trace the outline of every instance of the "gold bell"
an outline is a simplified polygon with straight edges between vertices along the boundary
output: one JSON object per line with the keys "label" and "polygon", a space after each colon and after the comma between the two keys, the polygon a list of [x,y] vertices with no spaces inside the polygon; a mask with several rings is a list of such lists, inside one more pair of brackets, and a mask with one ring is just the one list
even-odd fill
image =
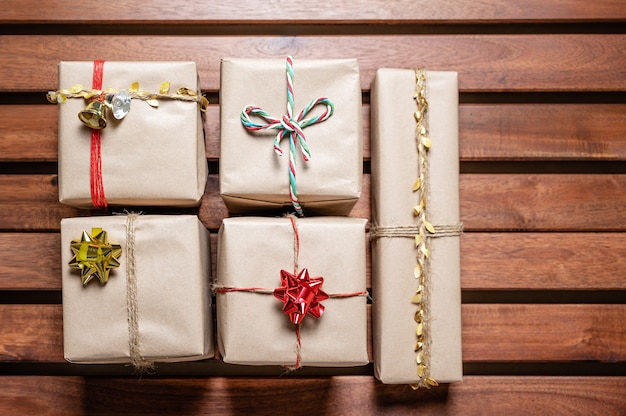
{"label": "gold bell", "polygon": [[107,122],[105,116],[106,107],[104,103],[100,101],[91,101],[85,109],[79,112],[78,116],[82,123],[88,127],[92,129],[102,129],[106,126]]}

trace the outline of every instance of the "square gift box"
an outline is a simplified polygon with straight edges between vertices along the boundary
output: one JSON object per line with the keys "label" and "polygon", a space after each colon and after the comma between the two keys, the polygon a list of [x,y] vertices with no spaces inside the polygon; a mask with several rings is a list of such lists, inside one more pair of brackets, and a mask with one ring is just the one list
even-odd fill
{"label": "square gift box", "polygon": [[[182,99],[160,98],[150,102],[134,98],[130,100],[130,111],[121,121],[114,118],[111,111],[105,111],[106,125],[100,132],[101,181],[107,205],[138,206],[198,206],[204,191],[208,172],[203,131],[198,77],[195,62],[113,62],[105,61],[102,71],[102,86],[99,90],[129,90],[133,83],[138,83],[139,92],[159,93],[164,82],[170,83],[167,95],[176,97],[178,89],[186,88],[196,94],[191,102]],[[83,98],[70,98],[59,104],[58,144],[59,200],[63,203],[79,207],[92,207],[91,177],[96,149],[92,147],[92,129],[83,124],[77,115],[91,102]],[[85,90],[91,90],[95,70],[94,62],[59,62],[59,88],[68,90],[77,85],[82,85]]]}
{"label": "square gift box", "polygon": [[[131,214],[95,217],[82,217],[63,219],[61,223],[64,353],[66,360],[76,363],[128,363],[134,360],[169,362],[194,360],[214,357],[214,348],[209,275],[210,271],[209,233],[196,217],[191,215],[143,215]],[[119,266],[110,269],[107,283],[100,285],[98,274],[84,286],[81,281],[81,271],[68,265],[74,258],[70,245],[73,240],[80,242],[83,231],[92,236],[99,234],[98,228],[106,231],[109,245],[119,244]],[[102,255],[106,258],[107,250],[102,248]]]}
{"label": "square gift box", "polygon": [[[290,153],[289,137],[279,141],[283,154],[280,158],[274,149],[273,140],[280,131],[275,129],[252,131],[247,130],[242,123],[241,114],[245,107],[256,106],[277,120],[276,126],[280,127],[288,104],[286,59],[250,59],[226,58],[221,61],[221,78],[220,101],[221,123],[220,191],[230,213],[245,214],[280,210],[291,206],[289,169]],[[305,214],[347,215],[360,197],[363,172],[361,90],[358,64],[355,59],[317,60],[294,59],[293,64],[293,95],[294,99],[293,118],[312,101],[321,97],[329,98],[334,103],[334,113],[324,121],[302,128],[311,158],[305,162],[300,142],[296,145],[294,158],[297,196]],[[318,103],[304,119],[322,115],[325,105]],[[266,121],[257,115],[249,115],[253,123],[267,125]]]}
{"label": "square gift box", "polygon": [[[216,307],[219,350],[225,362],[235,364],[299,366],[355,366],[368,364],[367,339],[366,244],[365,227],[367,220],[341,217],[319,217],[299,219],[292,223],[290,218],[239,217],[224,219],[218,236],[218,276],[216,284]],[[292,273],[296,262],[298,273],[306,268],[313,283],[320,275],[324,280],[320,290],[331,297],[319,301],[325,309],[319,318],[308,315],[298,324],[301,348],[298,348],[297,327],[283,309],[284,302],[274,296],[274,289],[282,287],[281,270]]]}
{"label": "square gift box", "polygon": [[[373,236],[372,247],[373,335],[375,371],[377,377],[384,383],[423,384],[428,377],[439,382],[460,381],[462,376],[461,335],[459,190],[458,129],[458,89],[456,72],[425,71],[425,87],[421,96],[427,100],[427,111],[419,111],[414,94],[417,90],[417,74],[414,70],[392,69],[378,69],[372,88],[372,148],[371,161]],[[422,325],[418,328],[418,309],[423,309]],[[416,117],[422,114],[422,122],[418,131]],[[423,337],[419,346],[417,334],[421,328]],[[417,267],[419,258],[426,265],[423,269]],[[418,143],[421,147],[423,159],[418,156]],[[420,171],[426,173],[419,185]],[[428,168],[418,170],[423,161]],[[419,289],[422,278],[425,284]]]}

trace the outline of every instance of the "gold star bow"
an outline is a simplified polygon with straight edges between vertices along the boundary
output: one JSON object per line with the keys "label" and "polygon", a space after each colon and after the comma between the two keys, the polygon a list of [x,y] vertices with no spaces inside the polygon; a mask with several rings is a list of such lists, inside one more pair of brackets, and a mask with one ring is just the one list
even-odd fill
{"label": "gold star bow", "polygon": [[115,243],[109,243],[108,239],[107,232],[100,228],[92,228],[91,235],[84,230],[80,240],[72,240],[70,246],[71,250],[74,255],[70,261],[68,266],[81,270],[81,277],[83,285],[85,285],[96,276],[103,286],[108,280],[110,269],[120,267],[119,258],[122,253],[122,249],[120,245]]}

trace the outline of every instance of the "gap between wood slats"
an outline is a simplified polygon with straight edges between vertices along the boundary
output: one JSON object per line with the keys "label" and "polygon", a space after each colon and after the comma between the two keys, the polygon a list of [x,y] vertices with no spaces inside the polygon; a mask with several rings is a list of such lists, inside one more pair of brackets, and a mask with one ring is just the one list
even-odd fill
{"label": "gap between wood slats", "polygon": [[[503,291],[505,290],[489,291],[482,290],[474,291],[463,290],[461,296],[462,304],[626,304],[626,290],[598,290],[582,289],[574,291],[567,291],[555,290],[551,291],[527,290]],[[30,290],[10,289],[8,290],[0,290],[0,304],[26,305],[31,304],[62,304],[62,292],[55,290]]]}
{"label": "gap between wood slats", "polygon": [[[58,88],[57,65],[60,60],[92,60],[96,58],[113,61],[147,61],[156,59],[197,61],[202,91],[217,91],[219,87],[219,66],[221,57],[234,56],[254,58],[283,57],[290,54],[300,58],[326,59],[351,57],[359,60],[362,88],[368,91],[376,69],[383,67],[424,67],[433,70],[459,70],[459,87],[462,92],[506,91],[626,91],[626,75],[623,71],[623,52],[626,48],[626,36],[609,34],[529,35],[399,35],[378,36],[374,35],[352,36],[221,36],[217,37],[169,36],[114,36],[115,47],[111,47],[111,42],[99,36],[52,36],[36,35],[30,36],[8,35],[0,37],[0,91],[45,91]],[[406,54],[411,50],[419,50],[420,54]]]}
{"label": "gap between wood slats", "polygon": [[[623,335],[623,323],[626,318],[626,305],[584,304],[569,305],[463,304],[462,309],[463,362],[563,362],[574,361],[625,362],[626,358],[626,339]],[[0,361],[63,362],[62,305],[0,305]],[[371,340],[367,343],[371,348]]]}
{"label": "gap between wood slats", "polygon": [[[626,268],[626,233],[504,233],[492,232],[488,233],[466,232],[461,238],[461,286],[464,292],[465,302],[522,302],[529,303],[538,302],[597,303],[626,303],[626,296],[620,299],[626,289],[626,281],[623,277],[623,272]],[[60,233],[10,233],[0,233],[0,293],[1,303],[60,303],[61,278]],[[217,233],[211,233],[211,275],[216,277],[217,251]],[[371,287],[370,250],[367,244],[367,287]]]}
{"label": "gap between wood slats", "polygon": [[[294,380],[309,377],[365,376],[374,377],[373,363],[358,367],[303,367],[294,374],[285,374],[284,369],[277,366],[253,366],[231,365],[219,360],[212,359],[193,362],[169,363],[159,363],[154,373],[138,376],[129,365],[117,364],[102,365],[74,364],[67,362],[0,362],[0,374],[18,376],[87,376],[91,377],[108,376],[123,376],[132,378],[149,379],[183,376],[188,377],[246,377],[273,378],[287,380]],[[580,377],[599,376],[626,376],[626,363],[604,363],[587,361],[574,363],[544,362],[472,362],[463,364],[463,376],[531,376],[535,377],[556,376],[576,376]]]}
{"label": "gap between wood slats", "polygon": [[62,414],[68,416],[90,414],[133,414],[138,415],[193,414],[229,415],[238,414],[288,414],[311,415],[339,414],[347,416],[377,415],[400,416],[417,413],[423,416],[492,414],[497,415],[540,415],[552,416],[586,414],[617,415],[626,413],[625,391],[626,377],[550,377],[472,376],[465,377],[463,382],[443,385],[436,389],[412,391],[407,385],[383,385],[371,377],[349,376],[314,378],[192,378],[184,377],[165,379],[148,377],[141,380],[129,378],[91,377],[18,376],[0,378],[0,413],[19,415],[46,414]]}
{"label": "gap between wood slats", "polygon": [[435,34],[440,35],[459,34],[624,34],[624,24],[615,17],[602,23],[594,22],[573,23],[569,22],[543,23],[511,22],[502,23],[498,21],[475,23],[451,23],[442,21],[432,22],[376,22],[368,24],[359,21],[333,24],[313,22],[309,24],[275,21],[252,24],[189,22],[167,23],[127,24],[118,21],[108,24],[89,24],[70,22],[59,24],[54,22],[38,24],[21,24],[1,25],[0,17],[0,35],[88,35],[111,36],[119,35],[168,36],[263,36],[272,35],[295,36],[338,35],[414,35]]}

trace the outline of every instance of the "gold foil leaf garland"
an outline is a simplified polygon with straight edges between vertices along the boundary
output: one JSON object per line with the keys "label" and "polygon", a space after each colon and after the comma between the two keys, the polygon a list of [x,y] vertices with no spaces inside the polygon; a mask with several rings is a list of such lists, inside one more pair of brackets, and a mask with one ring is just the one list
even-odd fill
{"label": "gold foil leaf garland", "polygon": [[102,286],[107,283],[111,269],[116,268],[120,266],[119,259],[122,253],[122,248],[118,243],[109,243],[107,232],[101,228],[92,228],[91,233],[83,231],[81,238],[72,240],[70,246],[73,256],[68,264],[72,268],[81,270],[81,278],[84,286],[96,277]]}
{"label": "gold foil leaf garland", "polygon": [[418,194],[419,203],[412,208],[417,220],[417,233],[414,238],[417,251],[416,265],[414,269],[414,276],[418,283],[417,289],[410,301],[418,307],[413,317],[416,323],[416,344],[415,348],[418,382],[410,385],[414,390],[421,387],[428,388],[438,385],[437,381],[430,377],[427,349],[429,330],[426,320],[428,306],[426,302],[427,298],[424,293],[427,282],[430,255],[429,242],[429,236],[435,233],[435,228],[427,219],[428,214],[427,207],[428,184],[427,175],[428,161],[427,154],[432,145],[432,141],[428,136],[427,114],[428,110],[428,104],[426,96],[426,72],[418,69],[415,73],[416,81],[415,91],[413,96],[417,103],[417,109],[414,115],[416,122],[416,140],[418,156],[418,177],[413,184],[412,191]]}
{"label": "gold foil leaf garland", "polygon": [[48,102],[62,104],[69,98],[82,98],[90,101],[86,109],[79,113],[79,118],[84,124],[93,129],[103,129],[106,125],[105,110],[109,109],[116,119],[121,119],[129,112],[131,99],[140,99],[154,108],[159,108],[159,100],[166,99],[172,100],[196,102],[200,104],[200,109],[203,114],[207,111],[209,102],[205,96],[185,87],[178,88],[174,94],[170,94],[170,81],[165,81],[160,86],[158,94],[140,89],[139,81],[132,83],[128,89],[117,90],[110,88],[105,90],[93,89],[86,89],[79,83],[67,89],[62,89],[47,92]]}

